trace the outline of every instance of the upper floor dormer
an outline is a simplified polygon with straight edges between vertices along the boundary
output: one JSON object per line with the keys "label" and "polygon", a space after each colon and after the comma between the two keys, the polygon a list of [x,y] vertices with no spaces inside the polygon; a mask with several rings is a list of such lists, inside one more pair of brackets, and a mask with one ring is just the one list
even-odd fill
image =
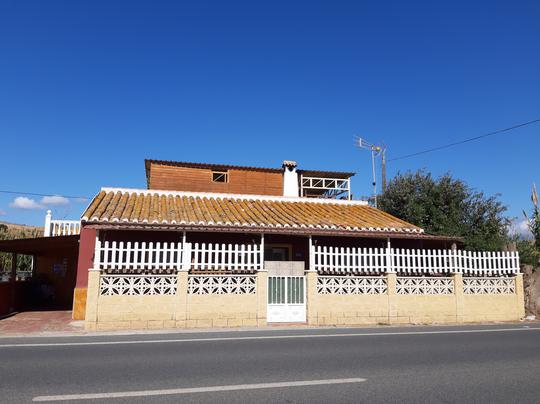
{"label": "upper floor dormer", "polygon": [[284,161],[281,168],[267,168],[218,164],[180,162],[145,159],[147,185],[148,189],[199,192],[209,192],[239,194],[322,198],[345,199],[352,199],[351,195],[350,178],[355,174],[351,172],[337,172],[300,169],[295,161]]}

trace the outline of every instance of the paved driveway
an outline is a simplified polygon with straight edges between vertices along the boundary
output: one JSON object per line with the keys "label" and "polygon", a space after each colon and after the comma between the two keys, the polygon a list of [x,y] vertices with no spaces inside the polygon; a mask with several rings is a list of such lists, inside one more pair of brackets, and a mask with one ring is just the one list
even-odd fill
{"label": "paved driveway", "polygon": [[11,335],[45,334],[53,332],[66,332],[73,333],[78,331],[83,332],[84,321],[72,321],[72,311],[30,311],[17,313],[9,317],[3,318],[0,322],[0,336]]}

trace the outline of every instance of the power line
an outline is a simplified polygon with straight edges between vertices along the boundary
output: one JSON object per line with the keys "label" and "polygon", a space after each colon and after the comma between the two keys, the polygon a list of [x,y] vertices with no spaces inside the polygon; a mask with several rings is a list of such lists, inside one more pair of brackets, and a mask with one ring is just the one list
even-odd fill
{"label": "power line", "polygon": [[424,150],[418,152],[405,155],[394,158],[388,160],[389,162],[408,158],[440,150],[448,148],[470,142],[505,132],[506,132],[529,125],[540,122],[540,118],[523,123],[519,124],[506,128],[498,130],[474,137],[458,141],[444,145]]}
{"label": "power line", "polygon": [[14,191],[4,190],[0,190],[0,193],[9,194],[16,194],[23,195],[38,196],[45,197],[56,196],[60,196],[69,199],[91,199],[90,197],[84,196],[72,196],[66,195],[48,194],[34,193],[28,192]]}

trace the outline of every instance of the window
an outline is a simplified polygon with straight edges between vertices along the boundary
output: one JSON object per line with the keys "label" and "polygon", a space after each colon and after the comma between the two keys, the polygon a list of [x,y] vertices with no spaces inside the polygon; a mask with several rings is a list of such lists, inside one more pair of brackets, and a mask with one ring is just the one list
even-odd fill
{"label": "window", "polygon": [[287,245],[270,245],[266,244],[264,251],[264,259],[267,261],[289,261],[291,258],[291,246]]}
{"label": "window", "polygon": [[228,171],[212,171],[212,181],[215,182],[227,183],[228,181]]}

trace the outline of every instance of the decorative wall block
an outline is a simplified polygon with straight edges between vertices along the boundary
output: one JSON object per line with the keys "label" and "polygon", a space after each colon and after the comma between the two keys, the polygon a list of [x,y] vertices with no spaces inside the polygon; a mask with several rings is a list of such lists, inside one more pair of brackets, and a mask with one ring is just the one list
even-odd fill
{"label": "decorative wall block", "polygon": [[449,278],[435,277],[397,277],[396,282],[396,293],[399,295],[449,295],[454,293],[454,284],[453,279]]}
{"label": "decorative wall block", "polygon": [[515,282],[514,278],[496,277],[497,278],[479,277],[463,277],[463,288],[464,294],[515,294]]}
{"label": "decorative wall block", "polygon": [[177,288],[177,275],[101,275],[100,280],[100,295],[106,296],[123,295],[175,295]]}
{"label": "decorative wall block", "polygon": [[317,279],[317,294],[383,294],[387,293],[387,282],[386,278],[380,277],[357,277],[335,276],[319,276]]}
{"label": "decorative wall block", "polygon": [[212,294],[252,294],[256,293],[256,276],[209,275],[190,275],[188,278],[188,293],[191,294],[207,295]]}

